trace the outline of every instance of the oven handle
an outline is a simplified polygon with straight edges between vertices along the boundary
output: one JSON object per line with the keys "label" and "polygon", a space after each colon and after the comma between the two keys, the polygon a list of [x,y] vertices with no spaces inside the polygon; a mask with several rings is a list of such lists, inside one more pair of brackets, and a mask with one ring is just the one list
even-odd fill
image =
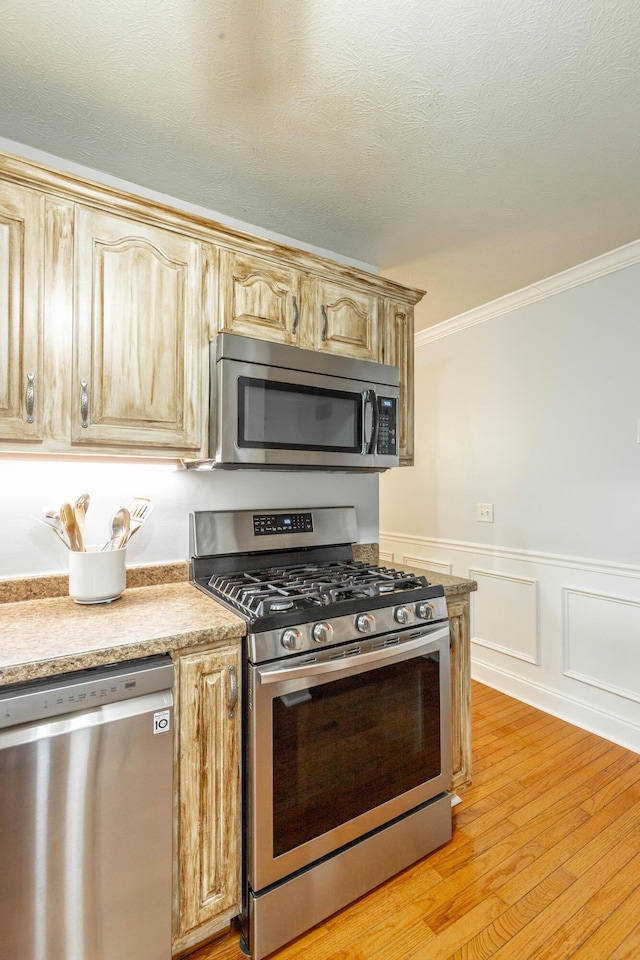
{"label": "oven handle", "polygon": [[355,665],[380,663],[397,658],[400,653],[415,653],[422,648],[427,652],[433,644],[450,638],[449,624],[445,623],[439,627],[429,629],[412,639],[395,644],[390,644],[373,651],[338,658],[323,662],[308,662],[303,665],[284,666],[280,663],[258,667],[257,672],[260,684],[268,684],[312,676],[316,677],[348,669],[349,664]]}

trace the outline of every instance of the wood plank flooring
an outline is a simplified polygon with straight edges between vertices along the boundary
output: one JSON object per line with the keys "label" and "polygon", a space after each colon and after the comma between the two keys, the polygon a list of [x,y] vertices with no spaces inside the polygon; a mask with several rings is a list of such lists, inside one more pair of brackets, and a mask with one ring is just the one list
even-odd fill
{"label": "wood plank flooring", "polygon": [[[473,785],[465,791],[454,815],[453,841],[270,956],[270,960],[567,960],[638,960],[640,956],[640,756],[474,682],[473,687]],[[235,931],[190,954],[188,960],[243,960]]]}

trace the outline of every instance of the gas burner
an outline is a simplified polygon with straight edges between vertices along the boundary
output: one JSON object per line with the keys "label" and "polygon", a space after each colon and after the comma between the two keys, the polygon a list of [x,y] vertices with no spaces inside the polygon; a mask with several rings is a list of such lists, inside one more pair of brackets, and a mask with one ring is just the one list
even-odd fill
{"label": "gas burner", "polygon": [[393,595],[422,587],[425,583],[423,578],[411,576],[403,572],[354,561],[328,561],[315,563],[297,564],[212,576],[208,585],[214,596],[230,601],[239,611],[254,617],[259,617],[296,610],[304,612],[318,605],[334,608],[339,615],[341,604],[358,599],[388,597],[390,603],[396,602]]}

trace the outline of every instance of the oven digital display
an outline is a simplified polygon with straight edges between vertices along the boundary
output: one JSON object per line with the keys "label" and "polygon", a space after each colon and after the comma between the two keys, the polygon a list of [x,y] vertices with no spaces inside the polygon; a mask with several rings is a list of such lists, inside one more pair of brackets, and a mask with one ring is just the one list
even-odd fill
{"label": "oven digital display", "polygon": [[313,521],[311,512],[301,512],[299,513],[273,514],[260,514],[253,515],[253,528],[255,536],[294,533],[306,533],[313,532]]}

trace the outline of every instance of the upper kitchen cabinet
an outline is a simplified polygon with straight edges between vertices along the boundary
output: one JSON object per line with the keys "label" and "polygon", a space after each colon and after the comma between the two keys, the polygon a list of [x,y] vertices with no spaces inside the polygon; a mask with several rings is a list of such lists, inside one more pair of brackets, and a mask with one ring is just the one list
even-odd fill
{"label": "upper kitchen cabinet", "polygon": [[220,330],[286,344],[297,344],[299,339],[300,301],[300,274],[295,268],[273,263],[263,258],[240,253],[223,248],[220,252],[219,303]]}
{"label": "upper kitchen cabinet", "polygon": [[316,350],[361,359],[378,360],[378,294],[367,291],[363,291],[339,282],[317,278],[310,283],[311,294],[306,304],[311,314],[307,328],[312,338],[311,347]]}
{"label": "upper kitchen cabinet", "polygon": [[79,205],[75,215],[74,308],[75,358],[72,381],[72,443],[92,445],[123,445],[141,450],[160,448],[193,451],[201,447],[204,404],[202,359],[206,338],[202,307],[201,246],[198,241],[170,231]]}
{"label": "upper kitchen cabinet", "polygon": [[381,347],[382,362],[400,367],[400,441],[399,445],[400,465],[413,465],[414,449],[414,349],[413,306],[408,303],[386,300],[384,304],[384,334]]}
{"label": "upper kitchen cabinet", "polygon": [[322,256],[249,235],[210,220],[0,152],[0,452],[26,451],[160,457],[193,460],[207,457],[208,343],[221,330],[335,355],[398,364],[401,368],[402,463],[412,463],[413,426],[413,307],[424,295],[419,291]]}
{"label": "upper kitchen cabinet", "polygon": [[320,278],[290,264],[223,248],[220,252],[218,295],[219,330],[359,359],[378,359],[378,295],[331,279]]}
{"label": "upper kitchen cabinet", "polygon": [[39,441],[42,437],[42,342],[41,338],[42,302],[42,266],[44,227],[44,197],[29,188],[0,181],[0,440]]}

